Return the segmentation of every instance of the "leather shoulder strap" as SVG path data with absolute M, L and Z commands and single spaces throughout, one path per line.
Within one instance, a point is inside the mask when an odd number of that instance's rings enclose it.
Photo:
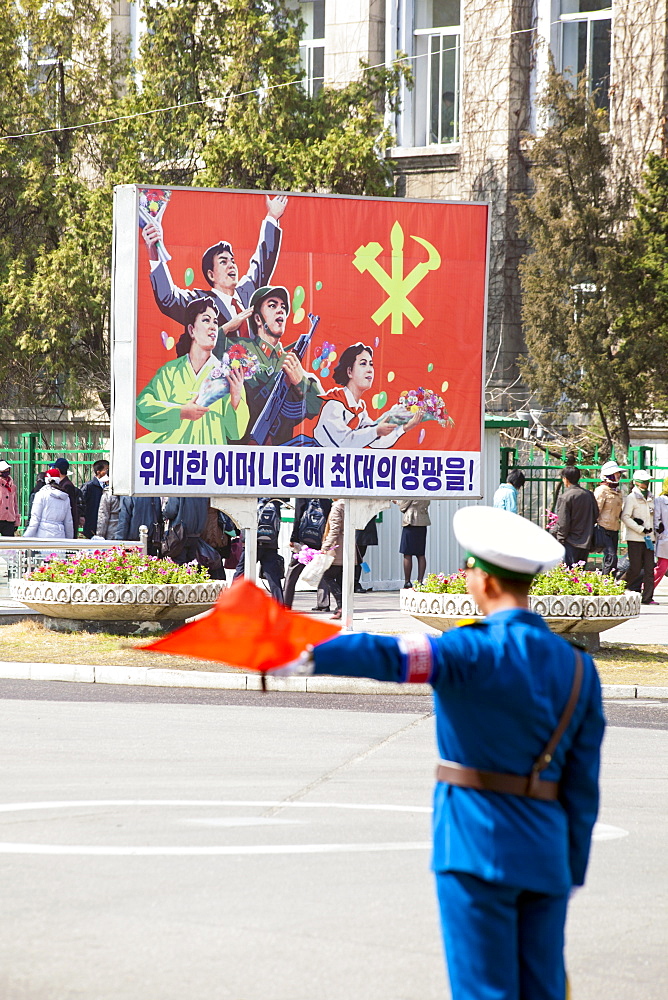
M 569 697 L 557 726 L 541 754 L 534 762 L 529 783 L 530 787 L 534 782 L 538 781 L 540 773 L 548 766 L 552 759 L 555 751 L 567 727 L 571 720 L 577 704 L 581 690 L 584 670 L 582 655 L 578 649 L 574 649 L 575 667 L 573 681 Z

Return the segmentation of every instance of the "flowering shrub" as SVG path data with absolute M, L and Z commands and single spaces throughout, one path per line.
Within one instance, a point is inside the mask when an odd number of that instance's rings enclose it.
M 146 556 L 137 551 L 119 547 L 105 550 L 96 550 L 89 554 L 76 554 L 63 558 L 52 558 L 28 574 L 26 578 L 35 581 L 66 583 L 129 584 L 177 584 L 202 582 L 209 579 L 209 570 L 194 563 L 178 565 L 168 558 Z
M 625 592 L 625 583 L 615 581 L 611 575 L 604 575 L 599 570 L 593 571 L 584 570 L 582 563 L 570 568 L 560 564 L 548 572 L 536 575 L 530 590 L 530 596 L 552 596 L 563 595 L 586 596 L 599 596 L 620 595 Z M 460 571 L 449 576 L 442 574 L 429 574 L 422 585 L 415 583 L 414 588 L 417 592 L 433 593 L 466 593 L 466 580 L 464 570 Z
M 624 582 L 616 582 L 611 575 L 604 575 L 600 570 L 592 571 L 585 570 L 583 563 L 569 568 L 562 563 L 546 573 L 540 574 L 535 578 L 530 591 L 531 595 L 536 596 L 559 595 L 564 594 L 568 595 L 597 596 L 622 595 L 627 587 Z
M 423 584 L 415 583 L 413 589 L 420 592 L 433 593 L 445 593 L 462 594 L 467 592 L 465 571 L 461 570 L 448 576 L 442 573 L 436 574 L 428 574 Z

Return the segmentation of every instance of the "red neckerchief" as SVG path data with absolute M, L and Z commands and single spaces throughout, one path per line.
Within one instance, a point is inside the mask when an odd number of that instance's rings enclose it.
M 344 387 L 336 387 L 319 396 L 326 401 L 334 399 L 342 403 L 345 409 L 354 414 L 352 420 L 346 425 L 352 429 L 356 429 L 359 425 L 359 421 L 362 413 L 366 411 L 366 403 L 362 400 L 357 404 L 351 403 L 346 394 Z

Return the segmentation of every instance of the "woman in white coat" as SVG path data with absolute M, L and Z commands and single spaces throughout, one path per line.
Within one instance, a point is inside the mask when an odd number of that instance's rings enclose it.
M 35 496 L 32 508 L 29 524 L 22 537 L 49 538 L 73 538 L 74 534 L 70 502 L 68 494 L 62 491 L 55 485 L 60 479 L 60 472 L 56 469 L 49 469 L 45 476 L 45 485 Z

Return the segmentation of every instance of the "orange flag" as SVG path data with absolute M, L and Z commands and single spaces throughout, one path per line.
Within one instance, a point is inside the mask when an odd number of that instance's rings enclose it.
M 240 579 L 221 593 L 210 615 L 190 623 L 142 648 L 148 650 L 220 661 L 226 664 L 263 673 L 297 658 L 308 645 L 316 645 L 332 637 L 340 631 L 339 626 L 329 622 L 317 621 L 305 615 L 291 611 L 278 603 L 262 589 L 246 579 Z

